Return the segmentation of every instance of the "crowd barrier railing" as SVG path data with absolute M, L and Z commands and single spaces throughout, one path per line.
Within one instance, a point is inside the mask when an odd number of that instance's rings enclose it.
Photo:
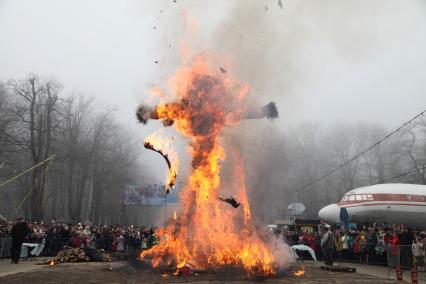
M 54 256 L 62 249 L 66 246 L 72 246 L 71 239 L 67 238 L 61 238 L 47 239 L 47 237 L 44 241 L 44 247 L 40 255 L 41 256 Z M 88 248 L 92 248 L 101 249 L 112 252 L 114 251 L 114 240 L 110 238 L 96 238 L 93 243 L 87 245 Z M 6 258 L 10 257 L 10 253 L 12 242 L 12 238 L 8 237 L 4 238 L 0 238 L 0 258 Z M 139 250 L 142 246 L 141 241 L 142 240 L 130 239 L 124 241 L 125 252 L 129 247 L 137 247 Z M 80 247 L 85 247 L 84 242 Z
M 334 260 L 343 262 L 365 264 L 387 266 L 391 268 L 395 268 L 399 267 L 402 269 L 408 269 L 420 267 L 425 267 L 426 259 L 426 248 L 424 248 L 423 252 L 419 251 L 413 251 L 412 246 L 410 245 L 400 245 L 394 246 L 390 245 L 386 245 L 381 249 L 379 250 L 374 247 L 367 248 L 360 251 L 353 248 L 345 249 L 338 249 L 334 248 L 333 257 Z M 312 243 L 304 242 L 299 242 L 299 244 L 303 244 L 309 246 L 314 249 L 317 258 L 320 262 L 324 260 L 324 254 L 318 242 Z M 309 259 L 309 254 L 304 254 L 305 257 Z

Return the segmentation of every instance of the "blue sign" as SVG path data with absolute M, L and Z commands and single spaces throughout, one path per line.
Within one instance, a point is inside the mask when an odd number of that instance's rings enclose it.
M 161 205 L 173 203 L 177 203 L 177 194 L 175 190 L 171 190 L 167 195 L 166 190 L 164 185 L 156 184 L 145 185 L 147 186 L 127 185 L 124 191 L 123 201 L 124 205 Z

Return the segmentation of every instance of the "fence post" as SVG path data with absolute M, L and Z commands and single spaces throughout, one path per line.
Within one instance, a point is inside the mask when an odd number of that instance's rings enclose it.
M 402 280 L 402 271 L 400 266 L 398 263 L 398 266 L 396 268 L 396 272 L 397 280 Z
M 413 283 L 417 284 L 418 282 L 418 278 L 417 271 L 415 267 L 413 267 L 411 271 L 411 277 L 412 283 Z

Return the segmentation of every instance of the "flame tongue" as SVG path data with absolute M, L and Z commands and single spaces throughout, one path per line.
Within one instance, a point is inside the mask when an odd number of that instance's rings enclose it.
M 294 272 L 294 275 L 300 277 L 305 275 L 305 269 L 303 265 L 298 271 Z
M 192 156 L 192 170 L 187 183 L 180 196 L 183 203 L 183 211 L 178 217 L 177 221 L 158 231 L 160 241 L 158 245 L 141 253 L 141 258 L 150 257 L 154 267 L 161 265 L 174 265 L 178 268 L 188 263 L 196 264 L 197 268 L 202 268 L 229 265 L 241 265 L 248 273 L 274 274 L 272 254 L 258 236 L 251 221 L 251 214 L 244 183 L 242 160 L 238 162 L 235 172 L 238 182 L 238 198 L 242 204 L 242 209 L 233 209 L 221 203 L 218 199 L 221 188 L 220 172 L 221 168 L 220 162 L 225 159 L 225 152 L 220 142 L 220 136 L 225 126 L 234 125 L 244 118 L 245 112 L 243 101 L 249 86 L 240 83 L 228 76 L 228 71 L 226 78 L 217 72 L 216 68 L 211 68 L 206 56 L 198 56 L 192 65 L 180 68 L 172 80 L 174 93 L 177 102 L 163 103 L 155 107 L 155 117 L 165 122 L 173 121 L 173 127 L 190 140 L 190 152 Z
M 160 154 L 164 158 L 169 169 L 169 175 L 165 183 L 168 187 L 166 188 L 166 192 L 169 193 L 169 189 L 173 189 L 177 175 L 178 169 L 178 158 L 176 153 L 170 145 L 170 141 L 164 139 L 158 134 L 160 133 L 155 132 L 145 139 L 144 143 L 144 147 L 148 149 L 152 150 Z M 174 159 L 171 161 L 169 155 Z

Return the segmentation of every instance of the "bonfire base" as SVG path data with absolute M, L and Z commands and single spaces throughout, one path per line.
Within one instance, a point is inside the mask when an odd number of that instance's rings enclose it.
M 88 261 L 107 262 L 111 262 L 111 256 L 107 253 L 105 251 L 93 249 L 86 249 L 65 247 L 63 250 L 59 251 L 56 257 L 54 258 L 38 264 L 48 264 L 53 265 L 61 263 L 90 262 Z
M 232 283 L 251 284 L 260 283 L 255 279 L 247 280 L 245 275 L 222 275 L 218 275 L 219 272 L 213 273 L 205 273 L 188 277 L 181 277 L 168 274 L 163 276 L 159 271 L 134 269 L 126 262 L 113 262 L 108 264 L 96 262 L 80 263 L 68 263 L 61 265 L 54 266 L 54 270 L 49 265 L 35 271 L 13 274 L 2 277 L 0 277 L 0 283 L 22 283 L 41 284 L 50 283 L 54 284 L 73 283 L 87 283 L 89 277 L 91 282 L 102 283 L 121 283 L 125 284 L 138 283 L 206 283 Z M 391 284 L 401 283 L 399 281 L 358 273 L 338 273 L 327 270 L 322 270 L 316 263 L 305 262 L 303 266 L 305 270 L 305 276 L 295 276 L 293 272 L 301 270 L 301 266 L 297 265 L 291 267 L 285 273 L 267 278 L 264 283 L 290 284 L 297 283 L 340 283 L 344 284 L 351 283 L 376 284 L 378 283 Z M 384 273 L 385 276 L 387 272 L 385 268 Z

